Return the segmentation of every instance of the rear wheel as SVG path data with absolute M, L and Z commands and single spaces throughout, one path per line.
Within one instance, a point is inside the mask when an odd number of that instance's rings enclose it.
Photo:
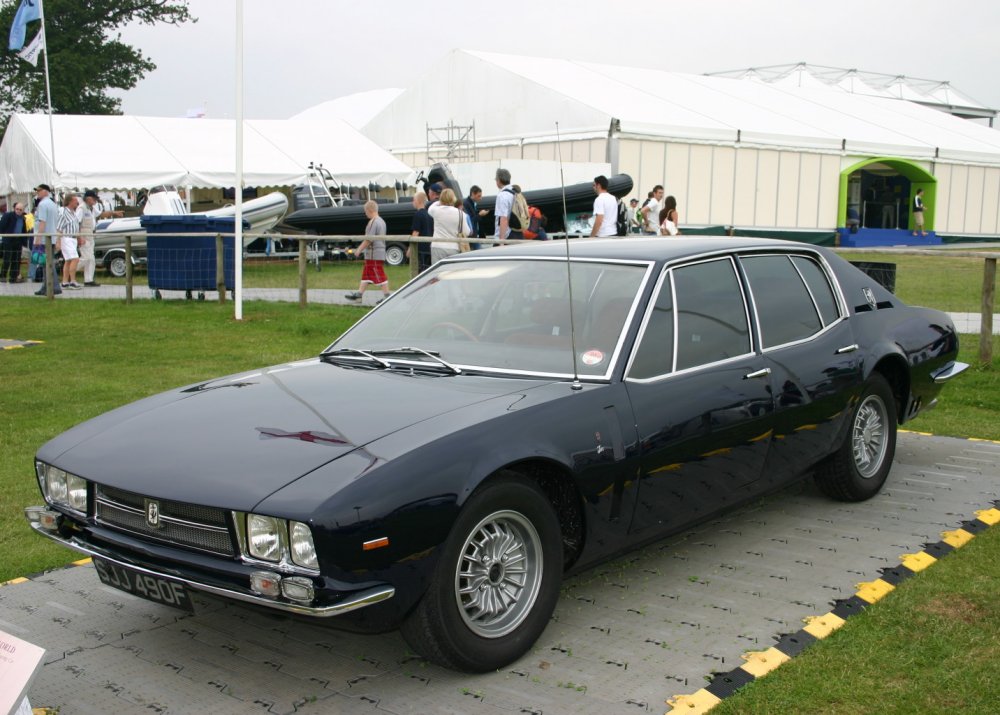
M 814 476 L 818 486 L 828 496 L 843 501 L 861 501 L 872 497 L 880 491 L 890 471 L 895 448 L 897 429 L 896 404 L 888 383 L 880 373 L 873 373 L 866 384 L 851 416 L 850 429 L 838 450 L 818 466 Z
M 105 267 L 108 274 L 113 277 L 118 278 L 123 278 L 126 274 L 126 263 L 125 254 L 115 254 L 111 255 L 105 259 Z
M 405 247 L 400 244 L 389 244 L 386 248 L 386 252 L 385 263 L 392 266 L 398 266 L 406 262 Z
M 525 653 L 544 630 L 557 602 L 562 572 L 562 549 L 558 519 L 546 496 L 535 483 L 514 472 L 502 472 L 481 487 L 468 499 L 443 547 L 429 590 L 401 627 L 403 635 L 413 649 L 431 661 L 450 668 L 471 672 L 487 672 L 507 665 Z

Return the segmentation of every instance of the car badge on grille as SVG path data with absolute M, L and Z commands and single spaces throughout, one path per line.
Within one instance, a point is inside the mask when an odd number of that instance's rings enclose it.
M 145 516 L 147 525 L 152 528 L 160 528 L 160 506 L 158 501 L 147 499 L 145 501 Z

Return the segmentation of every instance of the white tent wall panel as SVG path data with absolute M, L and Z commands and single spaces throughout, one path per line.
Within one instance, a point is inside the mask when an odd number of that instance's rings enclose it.
M 824 154 L 819 156 L 821 164 L 819 170 L 820 182 L 818 190 L 820 196 L 817 208 L 816 227 L 822 229 L 835 227 L 841 224 L 838 220 L 840 176 L 840 157 L 836 155 Z
M 665 190 L 665 195 L 673 195 L 677 199 L 678 207 L 682 222 L 692 223 L 688 201 L 689 197 L 691 156 L 691 144 L 667 143 L 665 150 L 665 161 L 664 171 L 660 179 L 653 183 L 662 183 Z M 653 187 L 649 184 L 647 191 Z
M 753 225 L 760 227 L 772 227 L 776 225 L 777 216 L 776 215 L 778 195 L 778 191 L 780 152 L 771 150 L 758 150 L 757 171 L 755 180 L 756 190 L 754 221 Z
M 733 202 L 731 224 L 739 226 L 751 226 L 755 224 L 756 218 L 756 186 L 758 166 L 759 150 L 740 148 L 735 153 L 734 201 Z
M 721 147 L 713 147 L 712 180 L 709 221 L 706 223 L 729 225 L 733 220 L 736 167 L 736 158 L 737 150 L 731 147 Z
M 977 233 L 982 232 L 983 212 L 983 191 L 985 176 L 985 169 L 980 166 L 970 166 L 968 172 L 968 181 L 964 211 L 966 232 Z
M 680 195 L 674 194 L 678 201 L 679 207 L 684 207 L 687 222 L 693 224 L 707 224 L 711 222 L 710 213 L 712 189 L 713 147 L 704 145 L 690 145 L 690 158 L 687 187 L 684 193 Z
M 800 153 L 781 151 L 779 155 L 779 160 L 777 184 L 776 226 L 783 228 L 792 228 L 797 227 L 797 217 L 800 188 L 799 177 Z
M 939 232 L 944 231 L 961 233 L 966 231 L 966 198 L 968 190 L 969 166 L 952 166 L 949 182 L 949 199 L 944 205 L 938 197 L 938 207 L 935 212 L 936 217 L 945 214 L 947 224 L 943 227 L 936 224 L 935 229 Z
M 795 225 L 799 228 L 819 228 L 819 204 L 821 199 L 820 188 L 822 184 L 822 162 L 820 154 L 799 154 L 799 176 L 798 199 Z
M 990 168 L 985 171 L 983 186 L 981 233 L 995 233 L 1000 232 L 1000 197 L 1000 169 Z
M 949 164 L 938 163 L 933 166 L 931 171 L 937 180 L 937 185 L 934 228 L 936 232 L 942 233 L 952 230 L 948 225 L 948 212 L 944 209 L 949 205 L 951 198 L 951 184 L 953 177 L 953 165 Z

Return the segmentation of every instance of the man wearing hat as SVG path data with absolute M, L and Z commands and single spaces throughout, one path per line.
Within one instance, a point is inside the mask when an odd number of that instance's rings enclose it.
M 637 198 L 631 198 L 629 205 L 628 220 L 630 233 L 637 234 L 641 232 L 642 220 L 642 216 L 639 210 L 639 203 Z
M 46 184 L 40 184 L 35 188 L 36 194 L 36 202 L 33 247 L 44 249 L 46 235 L 54 238 L 59 217 L 59 210 L 51 196 L 51 188 Z M 46 267 L 45 276 L 50 276 L 54 281 L 53 290 L 56 295 L 62 292 L 59 282 L 55 280 L 54 267 Z M 39 295 L 46 295 L 46 286 L 44 285 L 34 294 Z
M 87 190 L 84 194 L 84 201 L 77 210 L 77 216 L 80 222 L 79 236 L 81 241 L 79 248 L 80 260 L 79 264 L 84 273 L 84 286 L 95 287 L 101 285 L 94 280 L 96 265 L 94 253 L 94 236 L 97 221 L 104 218 L 110 218 L 114 216 L 114 212 L 102 210 L 97 193 L 93 190 Z

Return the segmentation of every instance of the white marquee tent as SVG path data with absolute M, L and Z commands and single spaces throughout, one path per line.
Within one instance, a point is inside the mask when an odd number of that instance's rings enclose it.
M 55 144 L 55 163 L 53 167 L 48 116 L 41 114 L 17 114 L 12 117 L 0 148 L 0 194 L 29 192 L 40 182 L 67 189 L 135 189 L 167 184 L 200 188 L 233 186 L 235 182 L 235 124 L 233 120 L 142 117 L 57 115 L 52 118 Z M 244 120 L 244 185 L 249 186 L 285 186 L 301 183 L 308 177 L 310 162 L 321 164 L 341 183 L 390 183 L 412 177 L 413 170 L 343 121 L 333 118 L 320 120 Z
M 916 159 L 949 159 L 1000 164 L 1000 132 L 912 103 L 889 98 L 850 94 L 825 87 L 786 85 L 559 59 L 458 50 L 451 52 L 365 126 L 365 134 L 397 154 L 421 149 L 426 143 L 425 127 L 445 124 L 474 125 L 480 145 L 515 138 L 525 142 L 551 141 L 558 120 L 563 138 L 607 137 L 613 122 L 619 134 L 731 145 L 741 144 L 823 151 L 904 156 Z M 468 102 L 469 86 L 486 88 L 483 102 Z

